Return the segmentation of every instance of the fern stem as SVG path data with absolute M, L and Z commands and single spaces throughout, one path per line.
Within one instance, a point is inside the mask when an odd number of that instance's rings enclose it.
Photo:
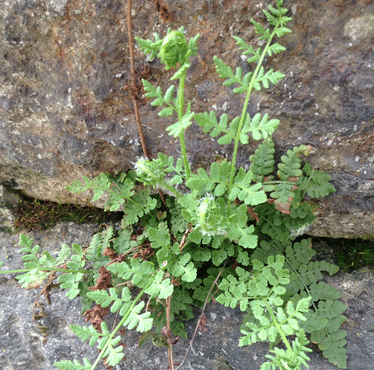
M 272 318 L 273 321 L 272 321 L 275 326 L 277 329 L 283 341 L 286 346 L 289 353 L 292 354 L 293 352 L 292 348 L 281 326 L 278 322 L 271 307 L 268 303 L 267 299 L 263 299 L 262 301 L 264 302 L 269 313 Z
M 169 191 L 173 194 L 178 198 L 180 198 L 182 195 L 179 191 L 170 185 L 165 182 L 160 182 L 159 186 L 163 187 Z
M 229 195 L 233 185 L 233 179 L 236 171 L 235 170 L 236 160 L 240 138 L 240 134 L 243 126 L 250 97 L 252 90 L 257 78 L 259 72 L 268 49 L 276 33 L 277 29 L 279 25 L 278 23 L 274 28 L 268 40 L 266 45 L 263 50 L 260 58 L 258 62 L 255 70 L 252 76 L 247 92 L 240 119 L 237 130 L 236 136 L 234 142 L 234 147 L 232 159 L 228 189 L 228 193 Z
M 137 303 L 143 295 L 144 294 L 146 289 L 153 283 L 153 280 L 150 280 L 150 281 L 145 288 L 141 290 L 141 291 L 135 299 L 121 320 L 115 328 L 107 339 L 105 346 L 103 348 L 100 353 L 95 362 L 92 366 L 90 370 L 94 370 L 98 364 L 100 360 L 106 351 L 113 338 L 123 325 L 126 320 Z
M 186 71 L 185 71 L 179 80 L 179 85 L 177 95 L 177 106 L 178 120 L 181 121 L 184 113 L 183 111 L 184 105 L 184 92 L 186 75 Z M 182 157 L 186 173 L 186 177 L 187 181 L 190 178 L 191 174 L 190 166 L 188 161 L 185 140 L 184 131 L 182 131 L 179 136 Z
M 50 271 L 65 272 L 78 273 L 82 273 L 93 274 L 93 271 L 87 270 L 72 270 L 68 269 L 50 268 L 43 268 L 42 266 L 37 270 L 44 271 Z M 21 269 L 19 270 L 12 270 L 0 271 L 0 274 L 13 273 L 17 273 L 28 272 L 34 269 Z

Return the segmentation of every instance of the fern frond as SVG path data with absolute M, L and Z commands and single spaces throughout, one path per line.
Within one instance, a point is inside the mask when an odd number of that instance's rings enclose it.
M 259 248 L 254 252 L 252 258 L 259 258 L 263 261 L 270 255 L 283 254 L 286 258 L 285 266 L 290 270 L 290 281 L 286 286 L 286 293 L 281 298 L 296 303 L 306 297 L 310 297 L 313 304 L 308 313 L 304 314 L 307 320 L 301 323 L 300 327 L 304 329 L 307 333 L 311 333 L 312 341 L 318 343 L 325 356 L 331 363 L 336 364 L 340 367 L 345 368 L 346 364 L 346 353 L 344 348 L 342 348 L 345 344 L 345 332 L 340 329 L 340 324 L 346 320 L 342 315 L 347 306 L 338 300 L 341 296 L 340 292 L 334 288 L 320 280 L 324 277 L 323 273 L 326 272 L 332 275 L 337 272 L 338 268 L 334 265 L 325 261 L 310 261 L 316 252 L 311 249 L 311 239 L 305 239 L 300 242 L 292 244 L 290 242 L 284 243 L 262 241 Z
M 238 198 L 240 201 L 244 201 L 246 205 L 256 205 L 267 202 L 267 197 L 266 193 L 262 189 L 262 183 L 258 183 L 252 184 L 253 174 L 250 169 L 247 173 L 241 167 L 236 175 L 229 197 L 230 200 L 234 200 Z
M 122 317 L 129 307 L 130 306 L 129 302 L 131 301 L 131 294 L 130 290 L 126 287 L 124 287 L 121 292 L 120 296 L 115 288 L 110 288 L 109 293 L 105 290 L 97 290 L 92 292 L 88 292 L 87 295 L 88 297 L 104 308 L 108 307 L 112 304 L 110 309 L 112 313 L 114 313 L 121 309 L 120 313 Z
M 21 232 L 19 239 L 19 244 L 22 248 L 20 252 L 25 254 L 21 258 L 24 263 L 24 267 L 30 271 L 17 275 L 16 278 L 22 286 L 23 288 L 36 287 L 45 280 L 50 273 L 49 271 L 43 271 L 43 263 L 39 259 L 37 254 L 41 246 L 37 245 L 32 248 L 33 243 L 33 239 L 28 237 Z M 47 255 L 46 254 L 44 260 L 48 260 Z
M 148 233 L 149 239 L 153 248 L 156 250 L 161 248 L 170 246 L 171 239 L 169 230 L 166 222 L 160 222 L 157 228 L 152 228 L 154 227 L 149 228 Z M 162 263 L 164 261 L 161 261 L 161 265 Z
M 286 50 L 286 48 L 281 45 L 277 43 L 273 43 L 275 44 L 270 45 L 267 51 L 267 54 L 270 56 L 274 55 L 272 54 L 277 54 Z
M 99 269 L 104 266 L 110 261 L 109 258 L 103 255 L 104 250 L 108 247 L 110 247 L 110 241 L 113 236 L 114 232 L 113 227 L 111 226 L 107 229 L 100 233 L 95 234 L 91 241 L 90 245 L 87 249 L 85 254 L 85 258 L 89 261 L 93 261 L 93 271 L 95 281 L 99 275 Z
M 179 121 L 171 125 L 166 128 L 166 131 L 169 131 L 169 135 L 174 136 L 175 138 L 179 137 L 181 133 L 185 131 L 192 123 L 192 120 L 194 116 L 194 112 L 191 111 L 191 102 L 189 102 L 187 106 L 186 111 L 180 119 Z
M 125 281 L 131 281 L 135 285 L 142 289 L 147 287 L 149 283 L 153 280 L 153 276 L 155 272 L 154 264 L 148 261 L 142 261 L 142 262 L 137 259 L 131 259 L 129 264 L 126 262 L 116 263 L 108 266 L 107 269 L 117 276 Z
M 331 275 L 337 272 L 338 269 L 337 266 L 332 264 L 325 261 L 313 261 L 306 264 L 300 264 L 297 266 L 291 265 L 297 272 L 291 273 L 292 279 L 290 285 L 287 287 L 290 294 L 292 294 L 292 292 L 296 292 L 305 288 L 305 286 L 308 286 L 314 283 L 323 278 L 322 270 L 323 271 L 329 272 Z
M 255 114 L 252 120 L 247 112 L 244 122 L 240 137 L 241 144 L 248 144 L 248 133 L 251 132 L 253 140 L 257 140 L 264 139 L 272 135 L 277 128 L 279 124 L 279 120 L 275 119 L 269 120 L 268 114 L 264 114 L 262 117 L 260 113 Z
M 125 203 L 124 207 L 124 211 L 125 215 L 124 218 L 124 225 L 128 226 L 132 225 L 138 222 L 141 217 L 145 214 L 147 214 L 157 206 L 157 200 L 150 196 L 150 187 L 139 191 L 134 195 L 132 196 L 130 200 Z
M 281 158 L 282 163 L 278 163 L 278 176 L 281 181 L 275 185 L 274 190 L 270 195 L 275 201 L 278 210 L 285 214 L 290 214 L 290 206 L 295 196 L 295 192 L 297 189 L 296 182 L 302 175 L 300 154 L 307 155 L 311 149 L 304 145 L 302 145 L 287 151 L 287 155 L 283 155 Z
M 71 325 L 70 327 L 74 334 L 78 336 L 83 342 L 90 340 L 89 342 L 89 346 L 93 346 L 97 341 L 100 338 L 101 334 L 99 331 L 97 331 L 93 325 L 88 326 L 90 327 L 83 326 L 83 327 L 76 325 Z
M 275 356 L 271 355 L 264 356 L 272 361 L 268 362 L 262 364 L 260 370 L 273 370 L 277 367 L 281 370 L 288 370 L 292 368 L 293 369 L 301 369 L 301 365 L 307 368 L 309 367 L 307 363 L 310 359 L 306 354 L 313 351 L 305 346 L 310 343 L 306 336 L 304 331 L 301 328 L 297 334 L 296 332 L 296 337 L 292 344 L 292 352 L 276 347 L 274 349 L 270 349 L 270 352 L 275 354 Z
M 274 186 L 274 190 L 270 195 L 275 201 L 277 209 L 284 214 L 290 214 L 290 207 L 294 197 L 294 191 L 296 190 L 295 185 L 294 183 L 284 181 L 279 183 Z
M 335 189 L 333 185 L 328 182 L 332 179 L 330 175 L 324 172 L 315 169 L 307 162 L 303 168 L 303 170 L 307 177 L 303 177 L 297 182 L 298 189 L 304 191 L 312 198 L 319 198 L 327 196 L 331 193 L 335 192 Z
M 143 158 L 140 158 L 136 164 L 136 168 L 137 180 L 148 186 L 152 186 L 154 188 L 164 188 L 178 196 L 181 194 L 172 186 L 174 185 L 182 183 L 185 178 L 185 172 L 181 158 L 178 159 L 174 166 L 174 159 L 172 156 L 168 157 L 162 153 L 159 153 L 157 158 L 151 160 Z M 169 174 L 173 174 L 172 180 L 168 180 Z M 132 203 L 134 203 L 134 199 L 132 199 Z
M 280 286 L 285 285 L 289 283 L 289 271 L 282 268 L 285 260 L 283 256 L 278 255 L 275 257 L 270 255 L 267 261 L 267 266 L 258 260 L 253 260 L 253 265 L 254 275 L 239 267 L 235 269 L 239 279 L 229 275 L 225 280 L 224 278 L 218 288 L 225 292 L 217 297 L 217 302 L 233 308 L 239 304 L 242 311 L 245 311 L 250 304 L 255 316 L 259 318 L 265 309 L 262 299 L 266 297 L 270 303 L 279 306 L 284 302 L 278 295 L 285 293 L 285 289 Z
M 152 41 L 147 39 L 147 40 L 136 37 L 135 38 L 136 41 L 139 45 L 141 50 L 146 54 L 151 54 L 149 58 L 151 60 L 152 60 L 156 57 L 159 52 L 160 48 L 162 44 L 162 41 L 157 33 L 153 33 L 156 41 L 152 43 Z
M 94 194 L 92 201 L 96 201 L 102 197 L 107 192 L 109 196 L 105 206 L 105 210 L 117 211 L 125 201 L 135 194 L 134 189 L 135 184 L 134 171 L 129 171 L 129 174 L 122 173 L 117 175 L 113 175 L 108 173 L 103 173 L 99 176 L 89 180 L 87 177 L 83 176 L 84 185 L 82 185 L 80 181 L 77 180 L 68 186 L 66 189 L 73 193 L 81 193 L 88 190 L 93 190 Z
M 255 32 L 260 35 L 263 35 L 258 38 L 261 40 L 266 40 L 270 39 L 271 35 L 271 32 L 269 28 L 267 29 L 264 28 L 261 24 L 257 22 L 254 19 L 250 19 L 251 23 L 253 24 L 255 28 Z
M 145 312 L 141 313 L 145 305 L 145 304 L 144 300 L 139 303 L 133 308 L 131 313 L 125 321 L 123 324 L 127 326 L 129 330 L 135 329 L 136 327 L 136 331 L 140 332 L 144 332 L 149 331 L 152 327 L 153 319 L 149 316 L 151 316 L 151 312 Z
M 153 280 L 152 283 L 145 291 L 150 297 L 157 297 L 160 299 L 165 299 L 172 295 L 174 286 L 171 283 L 170 278 L 164 278 L 164 274 L 162 271 L 158 271 Z
M 271 69 L 265 73 L 264 67 L 262 65 L 261 67 L 254 83 L 254 88 L 259 91 L 261 88 L 260 82 L 261 82 L 264 88 L 267 89 L 269 88 L 269 82 L 270 82 L 275 85 L 276 84 L 282 80 L 285 76 L 284 74 L 278 71 L 274 72 L 273 69 Z M 274 48 L 267 49 L 267 52 L 270 53 L 274 52 L 274 50 L 278 50 L 273 47 Z
M 223 79 L 227 79 L 223 84 L 223 86 L 230 86 L 236 83 L 241 86 L 233 89 L 233 93 L 241 93 L 246 92 L 249 87 L 249 84 L 253 76 L 253 72 L 250 72 L 243 76 L 242 75 L 242 71 L 240 67 L 237 68 L 234 75 L 232 68 L 224 63 L 222 59 L 221 59 L 214 55 L 213 59 L 216 65 L 216 69 L 219 77 Z
M 184 233 L 186 229 L 187 231 L 188 225 L 188 224 L 187 220 L 183 217 L 182 212 L 182 207 L 175 199 L 170 197 L 171 198 L 166 199 L 166 202 L 168 207 L 170 211 L 170 221 L 171 227 L 170 229 L 173 235 L 178 235 Z
M 230 133 L 227 131 L 228 123 L 228 114 L 222 114 L 218 123 L 216 115 L 214 111 L 212 111 L 209 113 L 207 112 L 195 114 L 194 117 L 199 126 L 203 128 L 203 133 L 209 133 L 213 138 L 218 137 L 221 133 L 228 134 Z
M 278 173 L 277 171 L 278 176 L 281 181 L 289 181 L 289 178 L 296 178 L 302 175 L 300 155 L 306 155 L 310 153 L 310 148 L 304 145 L 300 145 L 302 146 L 295 147 L 291 150 L 287 150 L 287 155 L 283 155 L 281 158 L 282 163 L 278 164 Z
M 57 258 L 52 257 L 48 251 L 43 251 L 40 257 L 37 256 L 40 248 L 38 245 L 32 247 L 33 243 L 33 239 L 28 237 L 21 233 L 19 239 L 19 243 L 22 248 L 21 252 L 25 254 L 22 258 L 26 272 L 16 276 L 16 278 L 21 283 L 23 288 L 37 287 L 50 275 L 52 271 L 60 269 L 58 268 L 65 263 L 67 264 L 66 274 L 59 276 L 60 281 L 70 281 L 70 283 L 66 283 L 65 287 L 74 290 L 67 293 L 67 296 L 73 298 L 79 293 L 78 284 L 83 277 L 83 273 L 89 272 L 83 269 L 85 265 L 82 249 L 78 244 L 73 244 L 72 250 L 65 244 L 63 244 Z M 66 261 L 70 258 L 70 261 Z
M 123 350 L 123 346 L 119 345 L 121 339 L 120 335 L 113 339 L 109 331 L 105 322 L 101 324 L 102 335 L 98 347 L 98 349 L 102 351 L 100 354 L 101 358 L 106 358 L 106 364 L 110 366 L 115 366 L 121 361 L 124 356 Z
M 274 161 L 275 146 L 273 140 L 269 137 L 259 145 L 254 154 L 249 157 L 251 163 L 250 170 L 253 175 L 253 181 L 258 182 L 263 182 L 265 177 L 270 175 L 274 170 L 275 159 Z
M 191 256 L 189 253 L 185 253 L 176 263 L 169 268 L 170 273 L 177 277 L 181 277 L 182 280 L 187 282 L 191 282 L 195 280 L 197 275 L 197 270 L 194 265 L 194 264 L 191 260 Z
M 234 223 L 228 225 L 230 229 L 229 228 L 228 237 L 229 239 L 236 242 L 241 246 L 247 249 L 253 249 L 257 247 L 258 236 L 254 232 L 254 225 L 247 226 L 249 227 L 237 225 L 233 222 Z M 239 254 L 237 258 L 240 263 L 246 266 L 250 263 L 249 262 L 247 255 Z M 244 258 L 244 260 L 241 259 Z
M 68 291 L 66 295 L 69 299 L 73 299 L 80 293 L 79 284 L 79 283 L 82 279 L 84 275 L 85 274 L 79 273 L 71 273 L 67 274 L 63 274 L 58 277 L 58 282 L 63 283 L 59 286 L 64 289 L 67 289 Z
M 317 343 L 319 347 L 323 352 L 324 357 L 328 359 L 331 363 L 343 369 L 347 369 L 347 356 L 346 349 L 342 347 L 346 346 L 346 338 L 345 340 L 346 332 L 339 327 L 347 320 L 344 316 L 337 316 L 332 319 L 328 319 L 326 326 L 322 329 L 311 333 L 311 341 Z
M 253 46 L 248 45 L 243 39 L 237 36 L 233 36 L 234 40 L 235 40 L 237 45 L 239 48 L 239 50 L 243 51 L 242 55 L 252 55 L 250 54 L 256 55 L 257 53 L 258 52 L 254 50 Z
M 87 358 L 84 358 L 83 362 L 85 363 L 82 365 L 76 360 L 72 361 L 68 360 L 57 362 L 54 363 L 54 366 L 62 370 L 91 370 L 92 368 L 92 366 Z
M 214 161 L 211 165 L 209 175 L 207 173 L 203 168 L 199 168 L 197 174 L 192 174 L 189 180 L 187 180 L 186 185 L 188 187 L 193 191 L 195 191 L 198 193 L 205 192 L 213 192 L 215 196 L 220 196 L 225 193 L 227 188 L 230 170 L 230 166 L 227 161 L 223 161 L 220 163 Z

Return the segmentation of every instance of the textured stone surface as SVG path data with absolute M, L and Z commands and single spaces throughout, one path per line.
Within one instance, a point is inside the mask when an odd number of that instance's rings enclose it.
M 4 370 L 54 370 L 53 363 L 57 361 L 88 358 L 93 363 L 97 354 L 97 347 L 90 347 L 74 335 L 69 328 L 70 324 L 87 325 L 80 313 L 81 307 L 78 299 L 70 301 L 60 289 L 52 289 L 50 296 L 52 305 L 48 305 L 43 296 L 41 300 L 46 316 L 32 322 L 33 306 L 40 290 L 22 290 L 14 278 L 14 274 L 0 275 L 0 362 L 0 368 Z M 198 331 L 193 346 L 181 370 L 258 370 L 265 359 L 268 349 L 267 344 L 238 347 L 242 314 L 239 310 L 235 310 L 212 303 L 207 306 L 206 314 L 207 322 L 206 331 Z M 342 327 L 347 333 L 348 370 L 371 370 L 374 359 L 374 269 L 362 269 L 349 274 L 340 274 L 327 278 L 327 282 L 342 292 L 342 301 L 349 306 L 345 313 L 347 320 Z M 139 334 L 133 331 L 127 331 L 123 341 L 128 345 L 125 349 L 126 361 L 119 364 L 114 370 L 167 370 L 167 350 L 163 348 L 155 348 L 149 341 L 140 348 L 137 345 Z M 34 242 L 52 254 L 57 254 L 62 243 L 71 244 L 78 241 L 84 247 L 88 246 L 97 227 L 92 225 L 76 225 L 72 223 L 62 223 L 47 231 L 33 233 Z M 0 260 L 5 261 L 6 270 L 22 268 L 20 249 L 18 245 L 18 234 L 0 233 Z M 173 347 L 175 361 L 182 361 L 196 325 L 196 318 L 187 323 L 189 339 L 182 339 Z M 316 350 L 311 356 L 309 370 L 338 370 Z M 99 365 L 97 370 L 103 370 L 105 366 Z M 108 324 L 110 329 L 113 324 L 113 319 Z M 196 317 L 201 313 L 197 309 Z
M 4 186 L 0 185 L 0 231 L 11 231 L 15 229 L 13 225 L 15 218 L 13 210 L 17 205 L 20 200 L 20 196 L 16 193 L 9 192 Z
M 64 202 L 85 202 L 87 195 L 71 195 L 63 188 L 77 177 L 95 175 L 104 170 L 127 170 L 141 153 L 130 94 L 122 89 L 129 80 L 129 61 L 126 28 L 126 0 L 19 0 L 2 2 L 0 20 L 0 181 L 33 197 Z M 266 62 L 266 67 L 278 69 L 287 75 L 282 83 L 253 97 L 249 107 L 249 113 L 263 112 L 279 118 L 282 123 L 275 137 L 277 148 L 281 153 L 293 145 L 308 144 L 314 148 L 308 159 L 315 166 L 330 173 L 338 192 L 320 203 L 319 218 L 309 231 L 313 235 L 339 237 L 373 237 L 374 209 L 374 100 L 372 92 L 374 85 L 373 17 L 374 3 L 369 0 L 351 2 L 343 0 L 326 0 L 322 2 L 312 0 L 284 1 L 295 19 L 289 24 L 293 32 L 282 41 L 288 51 Z M 162 2 L 166 11 L 157 13 L 156 2 L 146 1 L 133 2 L 134 33 L 137 37 L 151 37 L 154 32 L 163 35 L 168 27 L 176 28 L 185 25 L 188 37 L 200 32 L 199 56 L 194 58 L 188 77 L 188 95 L 196 112 L 214 109 L 219 115 L 225 111 L 232 117 L 239 114 L 243 98 L 232 94 L 230 88 L 223 88 L 211 62 L 213 56 L 218 55 L 234 67 L 239 66 L 248 71 L 248 64 L 242 60 L 231 35 L 238 35 L 252 44 L 258 44 L 249 18 L 263 19 L 261 9 L 273 1 L 242 1 L 178 0 Z M 172 120 L 159 118 L 156 111 L 144 100 L 141 106 L 141 116 L 149 152 L 155 156 L 160 150 L 169 155 L 178 155 L 178 144 L 163 131 Z M 193 166 L 206 165 L 218 154 L 230 157 L 231 148 L 219 146 L 194 125 L 187 132 L 187 144 Z M 158 61 L 147 63 L 151 70 L 150 82 L 166 87 L 172 72 L 165 73 Z M 238 158 L 241 165 L 246 164 L 254 146 L 240 149 Z M 135 54 L 138 73 L 144 70 L 146 60 L 138 48 Z

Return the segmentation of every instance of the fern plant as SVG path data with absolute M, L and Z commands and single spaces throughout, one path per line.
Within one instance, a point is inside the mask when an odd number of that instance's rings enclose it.
M 345 319 L 342 315 L 346 307 L 339 301 L 340 293 L 321 281 L 325 272 L 332 274 L 337 271 L 336 266 L 326 262 L 312 261 L 311 239 L 295 242 L 295 237 L 314 221 L 312 198 L 324 197 L 334 191 L 329 175 L 315 169 L 305 159 L 311 149 L 303 144 L 289 149 L 276 164 L 273 135 L 279 124 L 279 120 L 258 113 L 251 117 L 246 111 L 253 90 L 267 89 L 282 80 L 283 74 L 272 69 L 266 70 L 265 59 L 286 50 L 276 40 L 292 31 L 286 26 L 291 20 L 280 0 L 263 12 L 269 24 L 267 28 L 252 19 L 255 30 L 264 45 L 255 49 L 239 37 L 233 37 L 253 70 L 244 75 L 240 67 L 234 70 L 218 57 L 213 58 L 219 77 L 225 80 L 224 86 L 234 86 L 233 93 L 245 95 L 241 116 L 230 118 L 226 113 L 217 118 L 216 112 L 193 113 L 191 102 L 185 102 L 184 95 L 187 71 L 190 66 L 190 57 L 197 54 L 198 35 L 186 41 L 183 27 L 175 31 L 169 30 L 164 38 L 154 34 L 155 41 L 136 38 L 140 48 L 152 58 L 159 57 L 166 68 L 176 70 L 171 79 L 174 83 L 165 92 L 143 79 L 145 94 L 153 106 L 160 106 L 159 117 L 174 116 L 176 121 L 166 129 L 169 134 L 180 140 L 181 158 L 176 159 L 160 153 L 156 159 L 139 158 L 134 170 L 118 174 L 102 174 L 97 178 L 74 182 L 68 189 L 73 192 L 94 191 L 93 201 L 107 194 L 106 210 L 125 210 L 120 230 L 116 231 L 111 227 L 95 236 L 85 253 L 75 244 L 68 268 L 58 279 L 70 299 L 81 294 L 85 310 L 89 310 L 93 304 L 119 314 L 121 320 L 111 333 L 103 321 L 100 326 L 72 327 L 73 332 L 91 345 L 97 344 L 101 351 L 93 365 L 88 359 L 56 362 L 55 366 L 60 369 L 94 369 L 102 358 L 108 366 L 115 366 L 123 359 L 120 330 L 123 326 L 143 333 L 142 342 L 148 337 L 169 347 L 169 368 L 174 369 L 172 358 L 173 335 L 187 337 L 183 322 L 193 317 L 192 305 L 201 307 L 212 298 L 212 286 L 218 284 L 220 290 L 215 299 L 220 303 L 246 312 L 241 331 L 240 345 L 248 345 L 260 341 L 271 342 L 268 360 L 260 369 L 300 369 L 308 366 L 309 341 L 316 342 L 328 360 L 341 368 L 346 368 L 345 332 L 339 328 Z M 200 168 L 193 174 L 188 159 L 185 132 L 194 121 L 221 145 L 233 145 L 232 159 L 211 163 L 209 169 Z M 26 284 L 42 279 L 49 269 L 65 261 L 69 253 L 65 246 L 56 261 L 47 256 L 37 259 L 38 249 L 22 237 L 21 244 L 24 248 L 28 272 L 19 279 Z M 253 140 L 259 143 L 256 150 L 249 158 L 249 171 L 237 166 L 237 149 Z M 161 200 L 151 190 L 158 188 L 169 194 Z M 90 265 L 90 275 L 84 278 L 82 268 Z M 226 268 L 228 261 L 237 268 Z M 286 349 L 277 346 L 281 341 Z

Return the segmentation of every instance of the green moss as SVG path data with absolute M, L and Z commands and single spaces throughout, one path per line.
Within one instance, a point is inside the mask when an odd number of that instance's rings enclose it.
M 351 271 L 360 268 L 368 266 L 374 266 L 374 241 L 358 239 L 346 240 L 348 239 L 339 239 L 339 246 L 336 253 L 336 262 L 340 269 L 344 271 Z
M 98 208 L 91 206 L 87 206 L 83 207 L 75 204 L 61 204 L 49 201 L 45 201 L 24 197 L 17 205 L 14 211 L 15 217 L 14 226 L 18 228 L 29 230 L 45 230 L 54 226 L 59 222 L 94 223 L 100 224 L 105 222 L 121 220 L 123 216 L 123 212 L 110 213 Z
M 363 267 L 374 266 L 374 240 L 354 239 L 334 238 L 319 238 L 313 237 L 313 243 L 312 241 L 313 248 L 317 253 L 319 260 L 325 260 L 336 264 L 342 272 L 350 272 Z

